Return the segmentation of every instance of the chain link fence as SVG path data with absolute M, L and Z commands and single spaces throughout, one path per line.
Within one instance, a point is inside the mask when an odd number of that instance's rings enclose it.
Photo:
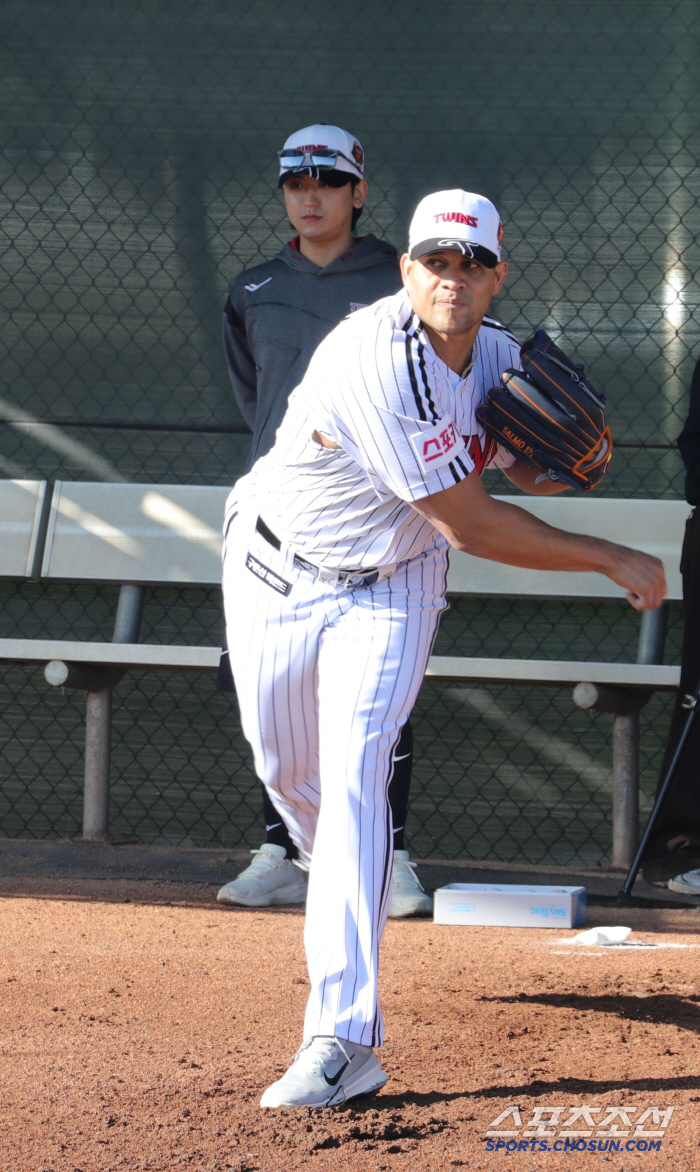
M 693 364 L 700 355 L 700 170 L 700 12 L 694 0 L 552 0 L 425 4 L 257 0 L 66 0 L 60 5 L 28 1 L 0 9 L 0 209 L 0 476 L 168 483 L 231 483 L 243 468 L 250 440 L 229 388 L 220 343 L 220 320 L 228 284 L 240 269 L 272 256 L 290 236 L 276 185 L 276 152 L 291 129 L 320 120 L 349 126 L 365 145 L 370 195 L 361 227 L 402 247 L 412 206 L 427 191 L 459 185 L 488 194 L 502 211 L 510 276 L 494 312 L 521 337 L 541 325 L 588 366 L 593 384 L 606 391 L 616 452 L 602 491 L 611 496 L 683 497 L 683 472 L 675 441 L 683 422 Z M 409 826 L 415 855 L 593 863 L 610 853 L 610 718 L 579 712 L 563 690 L 426 685 L 416 707 L 416 768 Z M 260 800 L 232 698 L 215 692 L 209 676 L 132 672 L 115 693 L 112 825 L 117 840 L 258 845 L 261 835 Z M 40 669 L 11 667 L 0 682 L 0 833 L 13 837 L 72 835 L 79 831 L 84 703 L 79 693 L 63 696 L 46 686 Z M 637 617 L 622 605 L 459 599 L 443 621 L 437 653 L 634 659 Z M 0 582 L 2 635 L 110 638 L 117 589 Z M 221 621 L 217 591 L 158 589 L 149 592 L 142 639 L 219 644 Z M 669 717 L 669 700 L 655 697 L 642 714 L 643 807 L 653 789 Z M 680 610 L 673 606 L 666 662 L 678 662 Z M 514 491 L 494 476 L 491 490 Z

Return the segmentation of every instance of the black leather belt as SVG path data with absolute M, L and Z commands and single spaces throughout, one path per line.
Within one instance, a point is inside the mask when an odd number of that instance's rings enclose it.
M 332 573 L 337 574 L 337 581 L 338 585 L 361 586 L 369 586 L 375 584 L 378 579 L 379 571 L 375 566 L 367 569 L 348 570 L 342 568 Z M 262 518 L 258 516 L 255 529 L 266 542 L 279 551 L 282 544 L 280 540 L 270 529 Z M 294 565 L 312 573 L 318 578 L 322 571 L 312 563 L 295 553 L 293 559 Z

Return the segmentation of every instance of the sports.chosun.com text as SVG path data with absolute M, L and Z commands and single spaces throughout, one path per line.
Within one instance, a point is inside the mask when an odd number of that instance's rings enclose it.
M 663 1140 L 625 1140 L 599 1139 L 583 1140 L 568 1139 L 552 1141 L 538 1139 L 526 1140 L 499 1140 L 487 1139 L 484 1144 L 487 1151 L 505 1150 L 509 1152 L 562 1151 L 572 1152 L 576 1151 L 601 1152 L 630 1151 L 660 1151 Z
M 653 1106 L 573 1104 L 568 1107 L 541 1105 L 530 1108 L 530 1117 L 523 1119 L 519 1105 L 509 1105 L 488 1125 L 485 1135 L 485 1150 L 496 1152 L 633 1152 L 660 1151 L 663 1139 L 668 1128 L 675 1108 Z

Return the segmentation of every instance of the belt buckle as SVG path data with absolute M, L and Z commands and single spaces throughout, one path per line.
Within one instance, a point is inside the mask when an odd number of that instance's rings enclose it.
M 340 574 L 337 570 L 327 569 L 321 566 L 317 568 L 317 576 L 316 581 L 332 585 L 338 585 L 340 578 Z
M 370 571 L 359 571 L 355 573 L 348 573 L 342 580 L 342 584 L 348 588 L 367 587 L 374 585 L 378 581 L 379 573 L 378 569 Z

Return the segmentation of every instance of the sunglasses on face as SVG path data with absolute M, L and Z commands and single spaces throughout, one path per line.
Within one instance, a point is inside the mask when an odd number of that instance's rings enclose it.
M 322 148 L 312 151 L 304 151 L 300 149 L 284 148 L 279 153 L 280 165 L 283 169 L 298 169 L 304 166 L 333 167 L 339 157 L 356 166 L 350 159 L 338 150 Z

